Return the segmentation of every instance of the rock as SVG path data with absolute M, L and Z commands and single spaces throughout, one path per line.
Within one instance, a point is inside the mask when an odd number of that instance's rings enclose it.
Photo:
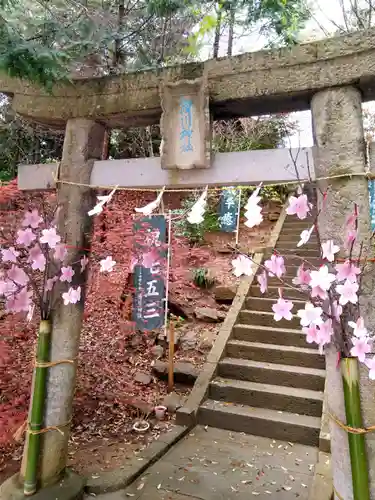
M 175 413 L 177 409 L 183 406 L 184 401 L 182 397 L 176 393 L 172 392 L 166 396 L 163 400 L 162 405 L 166 407 L 169 413 Z
M 201 341 L 199 345 L 199 349 L 203 350 L 207 350 L 211 349 L 216 339 L 217 335 L 218 334 L 214 331 L 209 331 L 205 332 Z
M 233 250 L 231 248 L 227 247 L 220 247 L 216 249 L 217 252 L 221 254 L 229 254 L 233 253 Z
M 142 413 L 143 415 L 147 415 L 152 413 L 153 409 L 153 406 L 139 399 L 133 398 L 135 399 L 131 399 L 125 400 L 123 402 L 128 405 Z
M 178 362 L 174 364 L 174 376 L 175 382 L 184 384 L 189 385 L 194 385 L 195 381 L 198 376 L 198 372 L 194 365 L 190 363 L 184 362 Z M 164 380 L 168 379 L 168 362 L 164 362 L 157 360 L 153 367 L 153 371 L 155 375 L 159 378 Z
M 151 350 L 151 352 L 152 356 L 156 359 L 160 359 L 163 355 L 164 353 L 164 349 L 162 345 L 154 345 Z
M 271 221 L 277 221 L 279 219 L 280 215 L 280 213 L 276 212 L 270 212 L 268 215 L 268 220 Z
M 144 385 L 148 385 L 151 383 L 152 379 L 151 375 L 148 374 L 143 372 L 136 372 L 135 376 L 134 377 L 134 381 L 140 383 Z
M 235 285 L 231 286 L 218 285 L 213 289 L 215 300 L 220 303 L 232 303 L 232 302 L 235 297 L 237 292 L 237 288 Z
M 184 351 L 190 350 L 195 348 L 197 343 L 197 339 L 196 338 L 197 334 L 194 330 L 190 330 L 185 333 L 186 334 L 181 337 L 180 345 L 180 349 Z
M 141 344 L 143 344 L 143 338 L 142 334 L 136 332 L 136 333 L 133 334 L 130 341 L 131 347 L 135 349 L 139 347 L 140 347 Z
M 216 309 L 204 307 L 197 307 L 194 312 L 197 319 L 202 321 L 214 323 L 220 322 L 224 320 L 226 315 L 221 311 L 216 310 Z
M 190 318 L 193 312 L 191 306 L 185 303 L 185 298 L 180 296 L 178 292 L 171 289 L 168 296 L 168 309 L 170 313 L 177 317 L 181 317 L 185 319 Z

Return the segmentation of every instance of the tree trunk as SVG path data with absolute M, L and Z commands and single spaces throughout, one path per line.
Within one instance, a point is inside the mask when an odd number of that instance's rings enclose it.
M 235 6 L 231 3 L 229 14 L 229 28 L 228 41 L 227 56 L 231 58 L 233 50 L 234 32 L 235 20 L 235 15 L 236 11 L 235 10 Z
M 221 5 L 218 5 L 217 16 L 217 21 L 215 31 L 215 35 L 213 47 L 213 57 L 214 59 L 218 58 L 221 33 L 222 9 L 221 11 Z
M 124 0 L 118 0 L 118 25 L 117 32 L 114 43 L 113 67 L 117 67 L 124 62 L 123 54 L 121 47 L 122 40 L 121 36 L 124 17 L 125 11 L 125 7 Z

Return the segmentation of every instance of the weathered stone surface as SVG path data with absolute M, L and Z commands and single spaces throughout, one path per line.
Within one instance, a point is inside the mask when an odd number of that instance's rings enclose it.
M 205 77 L 192 80 L 183 80 L 171 83 L 166 80 L 161 88 L 161 102 L 163 111 L 160 123 L 162 138 L 160 153 L 162 169 L 174 169 L 209 168 L 211 158 L 211 125 L 209 107 L 209 98 Z M 193 128 L 192 123 L 197 124 Z
M 195 309 L 194 313 L 197 319 L 201 320 L 202 321 L 215 323 L 218 322 L 222 322 L 225 318 L 225 313 L 212 308 L 203 307 L 199 307 Z
M 198 375 L 197 370 L 193 364 L 185 362 L 178 362 L 174 364 L 174 372 L 175 382 L 189 385 L 193 385 Z M 158 360 L 153 367 L 153 371 L 159 378 L 163 379 L 167 379 L 168 375 L 168 362 L 163 362 Z
M 151 414 L 153 410 L 153 406 L 150 404 L 146 402 L 136 398 L 131 398 L 129 399 L 124 401 L 124 403 L 139 411 L 144 415 L 146 415 Z
M 164 349 L 163 346 L 159 345 L 156 345 L 151 348 L 151 353 L 154 358 L 158 359 L 162 357 L 164 353 Z
M 314 96 L 311 103 L 314 137 L 317 148 L 314 164 L 317 175 L 323 177 L 346 173 L 360 174 L 366 171 L 361 98 L 361 94 L 356 88 L 350 87 L 323 90 Z M 319 217 L 319 226 L 322 240 L 332 239 L 342 247 L 345 221 L 349 213 L 353 211 L 353 202 L 357 203 L 360 216 L 359 233 L 358 241 L 369 239 L 370 231 L 368 184 L 365 176 L 349 176 L 345 178 L 333 179 L 320 183 L 321 192 L 327 192 L 326 209 L 322 210 Z M 331 448 L 334 485 L 343 499 L 353 500 L 351 472 L 347 433 L 331 421 Z M 335 348 L 331 347 L 327 350 L 326 359 L 328 407 L 342 421 L 346 422 L 341 373 L 337 368 L 337 357 Z M 366 267 L 366 274 L 362 283 L 362 292 L 360 297 L 361 313 L 367 326 L 372 330 L 375 325 L 375 310 L 373 305 L 374 269 L 372 264 Z M 365 426 L 374 425 L 375 403 L 374 397 L 375 382 L 369 380 L 367 367 L 361 366 L 361 406 Z M 370 477 L 371 497 L 375 497 L 375 434 L 369 433 L 366 438 Z M 363 253 L 373 258 L 371 249 Z M 317 202 L 322 205 L 321 196 Z
M 206 330 L 208 331 L 204 332 L 203 336 L 200 342 L 199 347 L 201 350 L 207 350 L 211 349 L 215 341 L 218 333 L 212 330 Z
M 197 332 L 193 330 L 189 330 L 181 337 L 180 348 L 181 350 L 185 351 L 190 350 L 195 348 L 197 343 Z
M 49 500 L 53 499 L 60 500 L 81 500 L 83 496 L 83 492 L 86 481 L 84 478 L 67 469 L 63 478 L 56 483 L 45 488 L 40 489 L 31 497 L 36 500 Z M 18 474 L 11 477 L 2 484 L 0 486 L 0 500 L 22 500 L 26 498 L 23 492 L 23 485 Z
M 163 400 L 162 405 L 165 406 L 170 413 L 175 413 L 177 409 L 183 406 L 184 398 L 182 397 L 178 394 L 174 392 L 170 392 Z
M 76 183 L 84 183 L 81 185 L 60 184 L 58 191 L 58 231 L 68 248 L 67 263 L 79 262 L 83 254 L 81 248 L 90 248 L 90 237 L 93 219 L 86 214 L 93 207 L 95 200 L 93 190 L 86 186 L 90 181 L 93 160 L 101 158 L 105 130 L 102 125 L 86 119 L 76 119 L 68 122 L 66 130 L 59 176 L 61 180 Z M 72 415 L 72 404 L 75 387 L 76 373 L 76 363 L 70 364 L 55 365 L 48 370 L 47 393 L 44 425 L 49 426 L 58 426 L 63 432 L 50 432 L 43 434 L 40 466 L 41 484 L 50 484 L 60 477 L 66 466 L 70 424 Z M 52 320 L 53 326 L 50 357 L 51 361 L 66 359 L 76 360 L 78 354 L 86 284 L 86 273 L 76 273 L 71 286 L 81 286 L 83 298 L 79 303 L 65 306 L 61 300 L 56 300 Z M 24 453 L 21 475 L 25 474 L 25 453 Z M 61 290 L 60 285 L 54 292 L 61 298 Z
M 215 286 L 214 291 L 213 289 L 215 300 L 218 302 L 227 303 L 231 303 L 233 300 L 236 294 L 237 290 L 237 286 L 233 285 L 234 286 L 230 286 L 218 285 L 219 286 Z
M 143 372 L 136 372 L 135 376 L 134 377 L 134 381 L 144 385 L 148 385 L 151 383 L 152 379 L 151 375 L 148 374 Z
M 373 99 L 375 94 L 374 78 L 375 74 L 375 30 L 373 29 L 288 48 L 244 54 L 234 57 L 189 64 L 117 76 L 74 81 L 74 85 L 69 84 L 56 87 L 51 95 L 35 86 L 1 75 L 0 91 L 15 95 L 12 107 L 19 113 L 43 122 L 62 126 L 68 119 L 83 116 L 102 120 L 111 126 L 138 125 L 143 126 L 158 122 L 161 114 L 159 87 L 162 80 L 174 82 L 183 79 L 195 79 L 207 73 L 210 106 L 216 119 L 221 118 L 307 109 L 314 91 L 332 86 L 356 84 L 361 88 L 365 99 Z

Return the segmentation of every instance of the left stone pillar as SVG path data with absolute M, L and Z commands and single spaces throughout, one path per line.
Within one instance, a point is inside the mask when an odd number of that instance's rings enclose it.
M 40 474 L 42 485 L 53 483 L 61 477 L 66 467 L 68 443 L 76 375 L 76 362 L 72 365 L 63 363 L 49 369 L 45 418 L 45 426 L 59 426 L 63 434 L 56 431 L 47 432 L 43 435 Z M 92 218 L 88 216 L 88 211 L 95 205 L 94 192 L 89 187 L 63 183 L 58 184 L 58 231 L 67 246 L 69 264 L 79 261 L 91 244 Z M 101 158 L 105 133 L 105 126 L 87 119 L 74 119 L 67 122 L 60 172 L 60 180 L 80 184 L 90 184 L 91 173 L 94 161 Z M 86 278 L 86 273 L 76 273 L 72 285 L 82 287 L 82 300 L 76 304 L 65 306 L 60 298 L 57 302 L 53 312 L 53 328 L 50 361 L 62 359 L 77 360 L 84 306 Z
M 74 364 L 59 364 L 49 369 L 48 376 L 44 427 L 58 427 L 62 432 L 51 430 L 42 435 L 42 440 L 39 475 L 41 488 L 50 486 L 60 481 L 64 476 L 67 460 L 68 445 L 72 415 L 72 405 L 75 387 L 77 360 L 84 306 L 86 278 L 86 272 L 74 274 L 72 286 L 81 286 L 82 296 L 80 303 L 65 306 L 60 296 L 56 296 L 52 313 L 53 328 L 50 357 L 51 362 L 66 359 L 73 360 Z M 95 160 L 101 159 L 105 134 L 105 127 L 97 122 L 85 119 L 72 119 L 67 122 L 62 157 L 59 174 L 60 181 L 68 181 L 59 183 L 57 191 L 58 211 L 58 231 L 68 250 L 67 262 L 71 264 L 80 260 L 90 247 L 91 242 L 92 220 L 87 213 L 95 203 L 95 194 L 91 188 L 78 184 L 90 184 L 91 172 Z M 18 498 L 16 492 L 10 493 L 11 488 L 6 488 L 4 484 L 0 491 L 0 500 Z M 13 481 L 13 487 L 21 486 L 25 463 L 23 459 L 20 477 Z M 43 489 L 33 497 L 37 498 Z M 27 447 L 26 439 L 24 459 Z M 56 496 L 51 490 L 51 495 Z

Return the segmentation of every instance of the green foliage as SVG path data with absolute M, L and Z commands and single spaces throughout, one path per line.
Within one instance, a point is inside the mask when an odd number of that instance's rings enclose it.
M 174 315 L 175 314 L 170 314 L 169 319 L 170 323 L 174 323 L 175 328 L 180 328 L 184 325 L 185 321 L 185 320 L 183 317 Z
M 282 145 L 284 138 L 295 130 L 296 124 L 288 119 L 285 115 L 276 115 L 272 116 L 264 116 L 256 118 L 243 118 L 235 120 L 218 121 L 214 123 L 213 134 L 213 148 L 215 152 L 232 152 L 275 148 Z
M 220 228 L 220 224 L 217 212 L 217 199 L 209 198 L 207 209 L 204 215 L 204 221 L 200 224 L 190 224 L 187 220 L 186 214 L 190 210 L 197 200 L 196 197 L 192 196 L 183 200 L 181 204 L 182 208 L 174 211 L 174 215 L 181 216 L 174 223 L 175 234 L 178 236 L 182 236 L 187 238 L 191 244 L 201 243 L 204 239 L 204 233 L 212 231 L 218 231 Z
M 212 287 L 215 283 L 215 278 L 212 274 L 209 269 L 205 268 L 196 268 L 192 270 L 193 277 L 193 281 L 196 286 L 203 289 L 208 289 Z
M 247 20 L 250 25 L 259 22 L 262 24 L 261 30 L 268 35 L 271 44 L 279 44 L 292 45 L 297 43 L 297 35 L 311 15 L 305 0 L 252 0 L 248 1 L 244 0 L 243 4 L 247 5 Z

